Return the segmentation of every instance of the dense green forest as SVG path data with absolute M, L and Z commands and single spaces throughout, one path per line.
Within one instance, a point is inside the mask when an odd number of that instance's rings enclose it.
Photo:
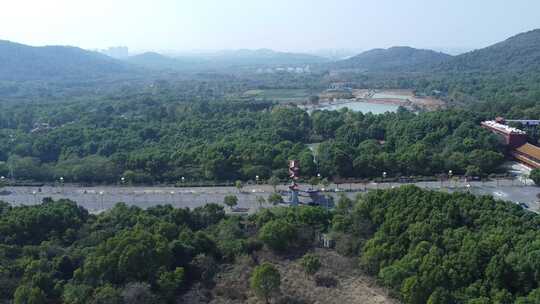
M 452 170 L 457 174 L 481 175 L 494 172 L 504 158 L 496 137 L 478 126 L 483 116 L 470 111 L 454 110 L 415 114 L 402 109 L 397 112 L 380 115 L 365 114 L 348 111 L 317 111 L 310 114 L 294 106 L 280 105 L 270 101 L 260 101 L 214 96 L 208 91 L 205 98 L 197 100 L 171 95 L 170 90 L 164 90 L 161 94 L 142 93 L 123 98 L 108 98 L 75 102 L 38 105 L 1 105 L 0 117 L 0 175 L 8 176 L 12 168 L 15 178 L 22 180 L 56 181 L 62 176 L 66 182 L 99 183 L 116 183 L 123 177 L 130 183 L 176 183 L 183 177 L 190 181 L 226 181 L 264 179 L 272 177 L 285 178 L 288 159 L 299 159 L 303 175 L 306 179 L 319 173 L 328 178 L 374 178 L 386 171 L 389 176 L 436 175 Z M 313 153 L 307 146 L 311 143 L 320 143 Z
M 398 291 L 404 303 L 538 303 L 540 299 L 537 256 L 539 239 L 538 228 L 540 223 L 537 215 L 523 210 L 514 204 L 501 202 L 487 196 L 476 197 L 469 194 L 431 192 L 412 187 L 404 187 L 398 190 L 371 192 L 354 206 L 350 214 L 342 216 L 338 222 L 334 216 L 334 226 L 347 233 L 365 235 L 369 231 L 374 233 L 365 237 L 362 243 L 360 262 L 364 269 L 378 276 L 382 283 Z
M 483 175 L 495 172 L 504 159 L 504 150 L 493 136 L 479 128 L 479 121 L 501 115 L 508 118 L 537 118 L 540 114 L 540 75 L 536 68 L 540 31 L 532 31 L 514 37 L 488 48 L 444 59 L 444 64 L 429 63 L 412 70 L 388 72 L 375 70 L 367 72 L 320 67 L 310 74 L 277 73 L 255 74 L 202 72 L 189 74 L 157 72 L 130 80 L 113 77 L 114 81 L 58 82 L 0 82 L 0 175 L 43 182 L 57 181 L 62 176 L 66 182 L 95 183 L 118 183 L 122 177 L 131 184 L 176 183 L 183 177 L 190 182 L 228 182 L 272 177 L 285 178 L 287 159 L 299 159 L 305 179 L 319 173 L 328 179 L 365 178 L 380 177 L 384 171 L 391 177 L 418 175 L 439 175 L 452 170 L 455 174 Z M 310 115 L 296 106 L 270 99 L 253 99 L 243 93 L 250 90 L 281 89 L 301 89 L 316 95 L 333 83 L 340 83 L 351 88 L 399 88 L 414 89 L 418 95 L 435 95 L 446 101 L 448 109 L 432 113 L 414 113 L 401 109 L 396 113 L 373 115 L 344 111 L 338 112 L 316 111 Z M 529 129 L 530 141 L 537 144 L 540 135 L 537 129 Z M 378 61 L 396 60 L 393 54 L 383 56 Z
M 165 206 L 152 207 L 145 210 L 120 204 L 100 215 L 93 215 L 70 201 L 45 201 L 42 205 L 10 207 L 2 202 L 0 209 L 0 303 L 14 299 L 15 303 L 147 303 L 164 302 L 173 303 L 195 284 L 202 284 L 211 288 L 217 275 L 238 259 L 250 258 L 262 267 L 254 269 L 251 284 L 254 293 L 264 297 L 275 296 L 256 282 L 273 279 L 272 286 L 279 288 L 279 273 L 269 264 L 255 257 L 262 251 L 271 251 L 285 259 L 298 259 L 314 246 L 317 233 L 326 232 L 336 241 L 335 249 L 340 254 L 358 258 L 358 266 L 366 272 L 377 276 L 381 283 L 395 291 L 395 295 L 405 303 L 536 303 L 540 302 L 538 248 L 540 223 L 537 216 L 509 202 L 497 201 L 487 196 L 476 197 L 466 193 L 446 193 L 422 190 L 413 186 L 406 186 L 398 189 L 373 191 L 353 201 L 342 196 L 334 210 L 330 211 L 317 207 L 271 208 L 247 217 L 229 216 L 224 213 L 223 207 L 212 204 L 189 211 Z M 321 265 L 315 256 L 306 254 L 299 262 L 308 274 L 315 274 Z
M 322 208 L 314 207 L 267 210 L 249 218 L 226 216 L 222 206 L 211 204 L 191 210 L 175 209 L 170 206 L 157 206 L 145 210 L 120 204 L 100 215 L 92 215 L 71 201 L 47 201 L 41 205 L 20 207 L 11 207 L 3 202 L 0 206 L 0 303 L 8 303 L 11 298 L 16 304 L 23 303 L 175 303 L 176 298 L 195 283 L 211 284 L 214 276 L 224 264 L 233 262 L 235 258 L 260 250 L 264 245 L 277 252 L 310 246 L 317 231 L 324 231 L 329 226 L 331 214 Z
M 186 69 L 182 60 L 148 54 L 122 61 L 73 47 L 31 47 L 0 40 L 0 167 L 1 187 L 11 179 L 21 183 L 29 181 L 95 184 L 172 184 L 185 183 L 286 180 L 288 159 L 298 159 L 304 181 L 318 175 L 336 181 L 389 177 L 446 175 L 450 170 L 458 175 L 483 176 L 498 172 L 507 152 L 496 136 L 478 126 L 482 120 L 503 116 L 507 118 L 536 119 L 540 116 L 540 30 L 523 33 L 489 47 L 456 56 L 404 47 L 369 51 L 348 60 L 330 63 L 317 57 L 261 50 L 228 54 L 225 58 Z M 357 261 L 356 265 L 407 304 L 540 303 L 540 217 L 511 203 L 471 194 L 434 192 L 408 186 L 391 190 L 371 191 L 352 200 L 342 196 L 333 210 L 310 206 L 265 209 L 248 216 L 231 216 L 217 203 L 189 210 L 160 206 L 142 209 L 121 203 L 101 214 L 91 214 L 73 201 L 45 199 L 41 205 L 15 207 L 0 201 L 0 303 L 30 304 L 135 303 L 178 303 L 189 290 L 211 290 L 221 274 L 242 258 L 257 266 L 244 287 L 266 302 L 275 297 L 277 303 L 305 303 L 300 299 L 280 299 L 278 292 L 282 278 L 279 269 L 262 257 L 269 252 L 279 259 L 299 261 L 306 278 L 316 274 L 322 263 L 311 253 L 321 232 L 335 242 L 335 252 Z M 319 102 L 317 95 L 335 84 L 348 92 L 354 89 L 411 89 L 419 96 L 434 96 L 446 102 L 445 108 L 434 112 L 399 110 L 375 116 L 347 110 L 306 112 L 299 105 Z M 313 96 L 291 102 L 250 95 L 245 92 L 270 89 L 301 90 Z M 256 71 L 262 61 L 272 65 L 313 63 L 313 67 L 301 72 Z M 538 127 L 527 129 L 530 141 L 538 145 L 540 134 Z M 238 198 L 228 195 L 224 203 L 234 207 Z M 328 289 L 339 284 L 327 277 Z M 536 170 L 531 177 L 540 180 Z

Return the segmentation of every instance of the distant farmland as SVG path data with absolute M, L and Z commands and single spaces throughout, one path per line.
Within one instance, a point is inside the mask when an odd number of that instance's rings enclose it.
M 275 101 L 281 103 L 287 103 L 291 102 L 296 103 L 305 101 L 312 95 L 318 93 L 316 92 L 313 93 L 306 89 L 266 89 L 264 90 L 249 90 L 243 93 L 241 97 L 248 98 L 263 99 Z

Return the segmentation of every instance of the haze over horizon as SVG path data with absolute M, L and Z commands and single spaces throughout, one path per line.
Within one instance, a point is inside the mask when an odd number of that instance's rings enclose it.
M 300 52 L 324 49 L 359 49 L 384 48 L 398 45 L 441 50 L 482 48 L 524 31 L 540 28 L 540 2 L 529 0 L 516 0 L 510 5 L 504 0 L 484 0 L 472 2 L 463 0 L 439 2 L 424 0 L 394 2 L 388 0 L 378 1 L 372 0 L 356 1 L 352 0 L 320 1 L 297 0 L 292 3 L 286 0 L 264 1 L 233 0 L 225 2 L 215 0 L 189 1 L 157 0 L 153 1 L 141 0 L 96 1 L 73 0 L 39 1 L 22 0 L 15 2 L 6 3 L 0 14 L 0 39 L 33 45 L 70 45 L 90 49 L 96 49 L 119 45 L 127 46 L 134 51 L 185 51 L 196 50 L 253 49 L 266 48 L 275 50 Z

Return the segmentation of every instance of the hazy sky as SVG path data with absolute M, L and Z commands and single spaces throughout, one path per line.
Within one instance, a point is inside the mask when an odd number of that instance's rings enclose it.
M 0 38 L 33 45 L 73 45 L 91 49 L 124 44 L 134 50 L 173 50 L 255 48 L 270 48 L 279 50 L 298 51 L 331 48 L 343 48 L 364 49 L 402 45 L 429 48 L 479 48 L 501 40 L 520 32 L 540 27 L 540 0 L 329 0 L 109 0 L 0 0 Z

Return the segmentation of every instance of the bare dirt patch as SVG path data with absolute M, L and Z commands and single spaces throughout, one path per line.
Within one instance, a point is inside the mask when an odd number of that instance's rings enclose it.
M 357 266 L 357 260 L 352 258 L 348 258 L 341 256 L 334 251 L 318 249 L 315 253 L 321 261 L 322 265 L 318 275 L 333 278 L 337 281 L 337 285 L 334 289 L 316 285 L 315 277 L 306 276 L 297 260 L 282 264 L 278 264 L 282 277 L 282 293 L 287 296 L 303 299 L 308 303 L 359 303 L 368 304 L 399 303 L 395 300 L 390 298 L 385 290 L 376 286 L 372 278 L 368 277 L 359 270 Z
M 359 90 L 353 90 L 352 93 L 355 99 L 371 103 L 385 104 L 389 104 L 403 106 L 410 109 L 418 108 L 430 111 L 436 110 L 444 108 L 445 104 L 443 101 L 434 97 L 426 96 L 416 96 L 411 90 L 399 89 L 377 90 L 372 90 L 363 89 Z
M 306 276 L 299 263 L 299 256 L 287 257 L 277 256 L 266 251 L 257 252 L 256 256 L 239 258 L 236 263 L 227 267 L 216 278 L 216 283 L 214 287 L 205 291 L 200 287 L 192 289 L 183 300 L 189 300 L 193 303 L 231 304 L 242 303 L 264 303 L 249 290 L 249 279 L 252 271 L 256 264 L 265 261 L 273 263 L 279 270 L 282 278 L 280 294 L 274 297 L 272 303 L 283 303 L 344 304 L 351 303 L 374 304 L 387 304 L 400 303 L 396 300 L 391 298 L 386 290 L 377 286 L 373 279 L 364 274 L 357 266 L 357 259 L 344 257 L 331 250 L 317 249 L 312 252 L 318 256 L 322 264 L 320 271 L 314 276 Z M 321 279 L 332 284 L 317 284 Z

